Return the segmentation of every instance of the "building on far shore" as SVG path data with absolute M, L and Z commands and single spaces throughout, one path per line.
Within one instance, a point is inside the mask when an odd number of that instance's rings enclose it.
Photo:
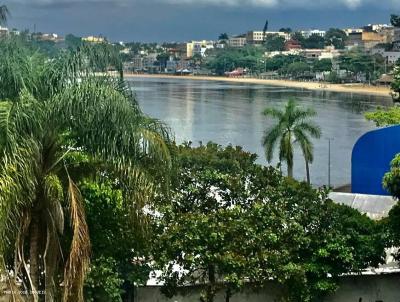
M 8 35 L 9 33 L 9 29 L 6 27 L 1 27 L 0 25 L 0 37 L 4 37 Z
M 104 37 L 100 36 L 89 36 L 87 37 L 83 37 L 82 40 L 87 42 L 94 43 L 102 43 L 106 42 L 106 39 Z
M 290 39 L 290 35 L 289 33 L 281 32 L 273 32 L 269 31 L 265 32 L 265 36 L 263 31 L 250 31 L 246 34 L 246 38 L 247 44 L 258 45 L 260 45 L 264 43 L 265 37 L 269 36 L 275 36 L 273 35 L 279 36 L 284 38 L 285 40 L 286 41 Z
M 386 59 L 386 63 L 389 64 L 395 64 L 399 59 L 400 61 L 400 51 L 385 51 L 385 49 L 381 48 L 373 48 L 370 53 L 373 54 L 378 54 L 382 56 L 382 57 Z
M 394 50 L 400 51 L 400 27 L 395 27 L 394 30 L 393 44 Z
M 243 47 L 247 44 L 247 40 L 246 35 L 240 35 L 238 36 L 230 37 L 227 41 L 228 46 L 235 48 L 239 48 Z
M 214 47 L 214 41 L 211 41 L 204 40 L 200 41 L 192 41 L 188 43 L 186 43 L 186 57 L 188 58 L 192 58 L 195 54 L 199 55 L 203 57 L 205 56 L 207 50 L 215 48 Z
M 301 31 L 301 33 L 305 38 L 309 38 L 310 36 L 315 35 L 322 37 L 325 37 L 326 33 L 326 31 L 315 29 L 311 30 L 305 30 Z
M 302 49 L 302 47 L 299 41 L 292 39 L 289 40 L 285 42 L 285 46 L 284 46 L 286 51 L 288 51 L 298 49 Z

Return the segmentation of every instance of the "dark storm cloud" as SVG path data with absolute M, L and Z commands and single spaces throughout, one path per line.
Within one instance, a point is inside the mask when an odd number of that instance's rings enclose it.
M 270 21 L 271 28 L 287 27 L 302 28 L 359 26 L 368 23 L 387 23 L 390 13 L 400 12 L 400 0 L 256 0 L 78 0 L 0 0 L 9 6 L 13 16 L 10 22 L 10 26 L 33 29 L 35 23 L 37 30 L 45 32 L 56 32 L 61 34 L 72 33 L 79 35 L 103 34 L 114 40 L 171 41 L 182 41 L 190 39 L 211 38 L 216 38 L 220 32 L 227 32 L 233 34 L 245 32 L 250 29 L 261 29 L 267 17 Z

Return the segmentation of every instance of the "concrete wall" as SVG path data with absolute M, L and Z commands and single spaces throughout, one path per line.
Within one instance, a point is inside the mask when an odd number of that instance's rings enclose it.
M 324 300 L 324 302 L 400 302 L 400 274 L 389 274 L 385 275 L 357 276 L 343 277 L 338 291 Z M 138 289 L 134 302 L 195 302 L 199 301 L 200 290 L 196 287 L 189 291 L 191 293 L 184 296 L 177 296 L 171 299 L 165 298 L 160 292 L 158 287 L 147 287 Z M 259 292 L 245 291 L 231 298 L 230 302 L 275 302 L 279 301 L 279 289 L 271 284 L 267 287 Z M 216 297 L 215 302 L 225 302 L 224 294 L 221 292 Z

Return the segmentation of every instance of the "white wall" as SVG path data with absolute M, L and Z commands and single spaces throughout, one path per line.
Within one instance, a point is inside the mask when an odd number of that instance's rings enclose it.
M 400 302 L 400 274 L 389 274 L 387 275 L 357 276 L 345 277 L 341 281 L 339 290 L 334 294 L 326 298 L 323 302 L 376 302 L 380 301 L 385 302 Z M 198 302 L 200 293 L 198 287 L 187 291 L 191 293 L 184 296 L 177 296 L 171 299 L 165 298 L 160 292 L 158 287 L 147 287 L 138 289 L 134 302 Z M 279 289 L 271 284 L 265 288 L 257 292 L 248 290 L 234 296 L 230 300 L 230 302 L 274 302 L 279 301 Z M 220 292 L 216 297 L 215 302 L 225 302 L 224 292 Z

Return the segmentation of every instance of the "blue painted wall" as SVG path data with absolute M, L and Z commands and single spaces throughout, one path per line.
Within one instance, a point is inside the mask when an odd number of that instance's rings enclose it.
M 355 145 L 352 154 L 352 192 L 356 193 L 378 195 L 389 195 L 388 192 L 383 189 L 382 182 L 384 174 L 390 170 L 390 163 L 396 154 L 400 153 L 400 124 L 399 126 L 395 126 L 378 129 L 367 133 L 360 138 Z

